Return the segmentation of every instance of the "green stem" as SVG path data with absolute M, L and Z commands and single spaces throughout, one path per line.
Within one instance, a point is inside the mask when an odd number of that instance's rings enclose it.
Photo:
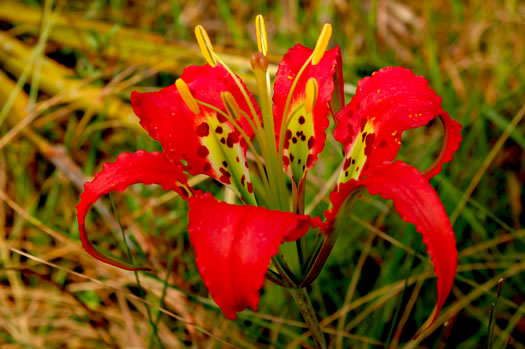
M 117 212 L 115 204 L 113 199 L 111 193 L 109 195 L 112 207 L 122 235 L 122 238 L 125 244 L 128 257 L 131 264 L 133 264 L 133 259 L 130 248 L 127 242 L 127 239 L 122 226 L 118 212 Z M 160 348 L 165 348 L 160 338 L 157 325 L 153 320 L 151 312 L 149 305 L 145 302 L 145 306 L 149 323 L 153 331 L 153 335 L 158 343 Z M 145 294 L 140 281 L 139 275 L 137 270 L 135 270 L 134 273 L 139 293 L 140 298 L 145 299 Z
M 315 311 L 308 295 L 306 288 L 300 288 L 298 289 L 289 289 L 297 305 L 306 324 L 309 329 L 316 344 L 317 348 L 327 348 L 326 339 L 322 330 Z
M 338 210 L 344 214 L 339 213 L 333 222 L 331 222 L 331 226 L 324 231 L 323 236 L 323 243 L 319 251 L 316 255 L 312 266 L 307 269 L 305 277 L 298 287 L 307 287 L 316 279 L 326 262 L 334 246 L 340 232 L 346 224 L 346 217 L 355 202 L 355 199 L 361 191 L 363 187 L 359 187 L 347 196 L 343 204 Z

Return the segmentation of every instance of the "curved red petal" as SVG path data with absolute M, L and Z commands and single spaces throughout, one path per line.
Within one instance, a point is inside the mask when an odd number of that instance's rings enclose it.
M 183 198 L 188 199 L 192 194 L 191 188 L 187 185 L 186 177 L 182 172 L 181 168 L 166 158 L 163 153 L 157 152 L 148 153 L 144 151 L 139 151 L 135 153 L 124 153 L 119 155 L 114 163 L 105 163 L 101 172 L 97 173 L 95 177 L 92 181 L 85 184 L 85 189 L 80 197 L 80 201 L 77 206 L 77 217 L 79 228 L 81 242 L 86 251 L 95 258 L 103 262 L 128 270 L 132 270 L 149 269 L 137 267 L 104 255 L 95 248 L 90 241 L 85 230 L 85 217 L 91 206 L 102 196 L 107 194 L 112 191 L 122 191 L 131 185 L 136 183 L 153 184 L 160 184 L 164 190 L 173 190 L 180 194 Z
M 448 113 L 445 112 L 440 115 L 443 125 L 444 133 L 443 140 L 443 144 L 440 156 L 428 169 L 423 172 L 424 176 L 429 180 L 433 177 L 441 172 L 443 164 L 448 162 L 452 160 L 455 152 L 459 149 L 460 141 L 461 143 L 462 138 L 460 134 L 462 129 L 462 125 L 457 122 L 450 117 Z
M 308 64 L 299 78 L 293 93 L 288 111 L 288 116 L 290 124 L 286 130 L 284 147 L 285 163 L 286 168 L 290 167 L 297 183 L 307 169 L 311 168 L 319 153 L 323 150 L 326 138 L 325 131 L 329 123 L 328 116 L 330 112 L 328 105 L 332 97 L 334 86 L 333 78 L 340 53 L 339 47 L 335 47 L 325 53 L 323 57 L 317 65 Z M 277 140 L 279 142 L 281 124 L 287 99 L 293 83 L 300 70 L 311 55 L 313 50 L 298 44 L 289 50 L 279 65 L 275 80 L 273 100 L 274 104 L 274 116 Z M 318 84 L 318 96 L 312 113 L 308 113 L 304 107 L 306 84 L 310 78 L 315 78 Z
M 427 248 L 437 276 L 437 291 L 438 297 L 435 309 L 429 320 L 429 327 L 437 316 L 452 288 L 457 266 L 457 253 L 455 236 L 448 216 L 436 192 L 421 173 L 413 167 L 400 161 L 392 163 L 388 162 L 374 168 L 369 175 L 357 181 L 352 180 L 340 185 L 339 191 L 331 193 L 330 199 L 334 208 L 325 214 L 329 220 L 333 220 L 339 214 L 348 214 L 338 211 L 350 193 L 360 186 L 364 186 L 368 189 L 369 193 L 374 195 L 378 194 L 387 199 L 393 200 L 396 209 L 402 219 L 415 225 L 417 231 L 422 234 L 422 238 Z
M 222 115 L 213 109 L 200 105 L 198 114 L 194 114 L 183 101 L 175 84 L 157 92 L 149 93 L 132 92 L 131 103 L 135 112 L 140 119 L 140 123 L 149 133 L 152 137 L 160 142 L 167 157 L 178 163 L 182 160 L 187 171 L 191 174 L 206 174 L 226 184 L 230 184 L 235 179 L 239 183 L 243 174 L 249 179 L 249 172 L 246 167 L 245 157 L 247 145 L 240 132 Z M 239 106 L 248 116 L 252 117 L 248 104 L 232 77 L 223 66 L 219 65 L 215 67 L 206 66 L 191 66 L 185 69 L 180 78 L 185 82 L 194 98 L 226 112 L 221 97 L 221 92 L 229 91 Z M 246 119 L 242 116 L 240 126 L 251 140 L 254 133 Z M 256 115 L 260 117 L 258 108 L 254 98 L 244 87 L 255 109 Z M 249 180 L 247 180 L 240 185 L 247 191 Z
M 443 155 L 427 173 L 427 179 L 440 172 L 443 163 L 451 160 L 454 152 L 459 148 L 461 125 L 454 121 L 441 107 L 441 99 L 429 86 L 424 77 L 414 75 L 410 70 L 399 67 L 387 67 L 376 72 L 371 76 L 359 81 L 356 93 L 350 103 L 336 115 L 337 124 L 334 133 L 335 138 L 344 145 L 347 156 L 353 151 L 353 159 L 361 156 L 362 163 L 354 165 L 365 170 L 386 161 L 392 161 L 396 156 L 401 144 L 401 135 L 404 130 L 425 125 L 435 117 L 439 115 L 444 120 L 445 131 Z M 357 180 L 360 171 L 354 171 L 357 175 L 347 177 Z M 359 153 L 355 153 L 358 146 Z
M 211 295 L 226 317 L 233 320 L 237 317 L 237 313 L 249 307 L 256 311 L 260 296 L 259 291 L 263 285 L 266 272 L 270 264 L 270 260 L 277 252 L 280 244 L 284 241 L 294 241 L 304 235 L 310 227 L 310 217 L 286 212 L 274 211 L 254 206 L 237 206 L 216 201 L 210 194 L 199 197 L 195 196 L 189 200 L 189 223 L 188 232 L 196 253 L 196 262 L 203 280 Z

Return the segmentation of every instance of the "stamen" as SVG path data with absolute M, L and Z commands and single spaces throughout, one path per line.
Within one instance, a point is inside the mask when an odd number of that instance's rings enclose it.
M 221 98 L 224 105 L 228 114 L 229 114 L 231 118 L 237 121 L 239 121 L 241 116 L 241 111 L 239 107 L 232 94 L 228 91 L 223 91 L 225 92 L 221 92 Z
M 214 50 L 208 35 L 205 29 L 200 25 L 195 26 L 195 33 L 197 40 L 198 44 L 203 55 L 208 64 L 214 67 L 218 64 L 214 56 Z
M 313 109 L 318 97 L 318 84 L 315 78 L 310 78 L 307 83 L 306 88 L 305 109 L 307 113 L 312 113 Z
M 200 113 L 200 109 L 196 101 L 190 91 L 187 85 L 183 80 L 179 78 L 179 79 L 176 80 L 175 84 L 178 91 L 181 97 L 186 105 L 194 114 L 198 114 Z
M 267 38 L 266 29 L 263 16 L 261 15 L 257 15 L 256 18 L 256 32 L 258 48 L 259 52 L 263 53 L 266 57 L 267 54 L 268 48 L 268 42 Z
M 249 107 L 252 117 L 255 122 L 256 128 L 252 127 L 252 121 L 249 117 L 247 119 L 255 133 L 259 141 L 262 139 L 260 133 L 262 129 L 259 118 L 255 110 L 255 108 L 251 100 L 245 87 L 241 82 L 237 76 L 228 66 L 225 62 L 221 60 L 217 54 L 213 52 L 214 59 L 224 67 L 235 83 L 239 89 Z
M 323 56 L 325 52 L 331 37 L 332 29 L 331 24 L 325 24 L 318 39 L 313 53 L 312 64 L 313 65 L 315 65 L 319 63 Z

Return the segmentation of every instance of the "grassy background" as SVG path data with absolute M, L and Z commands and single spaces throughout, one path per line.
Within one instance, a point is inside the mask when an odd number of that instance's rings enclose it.
M 312 285 L 311 296 L 333 347 L 472 348 L 524 348 L 525 336 L 525 236 L 523 206 L 523 185 L 525 178 L 524 96 L 525 88 L 525 4 L 517 0 L 448 1 L 295 1 L 128 1 L 120 0 L 74 1 L 28 1 L 0 2 L 0 342 L 1 348 L 172 347 L 261 347 L 288 348 L 313 346 L 289 294 L 279 287 L 267 282 L 258 312 L 244 311 L 235 322 L 226 320 L 210 299 L 197 271 L 187 233 L 187 210 L 184 200 L 157 187 L 137 185 L 112 196 L 136 263 L 149 264 L 154 271 L 137 275 L 99 263 L 82 251 L 74 210 L 84 182 L 120 153 L 139 149 L 160 150 L 160 146 L 141 130 L 128 102 L 131 90 L 149 91 L 172 84 L 185 66 L 204 63 L 194 41 L 193 27 L 200 23 L 207 29 L 218 52 L 251 85 L 249 58 L 256 48 L 253 20 L 257 13 L 265 15 L 273 64 L 297 41 L 312 47 L 324 22 L 333 23 L 332 45 L 341 45 L 348 101 L 358 79 L 385 65 L 403 65 L 426 77 L 443 100 L 444 108 L 463 125 L 463 142 L 453 161 L 432 181 L 454 223 L 459 253 L 458 275 L 451 296 L 432 329 L 414 341 L 412 337 L 431 311 L 436 299 L 434 272 L 414 227 L 402 222 L 390 203 L 366 194 L 356 205 L 348 233 L 342 235 L 318 280 Z M 106 196 L 89 215 L 86 227 L 99 247 L 125 259 L 126 251 L 110 201 Z M 407 131 L 399 158 L 425 169 L 440 146 L 442 130 L 432 125 L 424 129 Z M 330 138 L 322 161 L 313 169 L 307 197 L 319 203 L 308 207 L 317 216 L 327 207 L 326 182 L 341 159 L 338 145 Z M 196 176 L 191 183 L 223 195 L 221 189 L 211 181 Z

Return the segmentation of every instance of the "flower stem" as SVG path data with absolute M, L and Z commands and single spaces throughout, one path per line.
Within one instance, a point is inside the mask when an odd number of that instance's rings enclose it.
M 299 288 L 295 289 L 289 289 L 296 303 L 307 326 L 310 331 L 315 342 L 317 347 L 323 349 L 327 348 L 326 339 L 322 330 L 315 311 L 308 295 L 306 288 Z

